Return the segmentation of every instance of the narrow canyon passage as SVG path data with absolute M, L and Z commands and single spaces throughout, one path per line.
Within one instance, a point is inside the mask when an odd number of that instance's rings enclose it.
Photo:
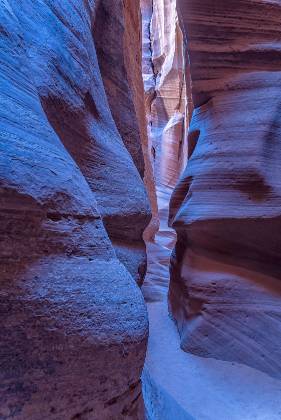
M 181 174 L 186 164 L 188 148 L 187 144 L 188 106 L 186 89 L 183 35 L 178 22 L 176 7 L 176 1 L 155 2 L 151 0 L 145 0 L 141 2 L 142 22 L 142 72 L 144 84 L 148 139 L 157 199 L 157 212 L 155 216 L 156 221 L 152 220 L 145 233 L 148 259 L 148 265 L 146 277 L 142 289 L 147 301 L 153 301 L 162 300 L 166 296 L 169 283 L 169 273 L 170 255 L 176 241 L 175 230 L 168 226 L 169 204 L 172 193 Z M 155 225 L 159 226 L 155 234 Z
M 277 0 L 12 0 L 0 1 L 0 420 L 281 420 L 281 414 L 281 105 L 281 3 Z

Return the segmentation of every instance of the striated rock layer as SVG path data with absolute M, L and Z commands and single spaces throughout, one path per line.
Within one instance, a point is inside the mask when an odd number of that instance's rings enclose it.
M 178 19 L 176 7 L 176 1 L 142 0 L 143 38 L 143 78 L 144 82 L 148 125 L 147 129 L 151 150 L 151 157 L 153 165 L 157 197 L 159 221 L 159 228 L 154 241 L 147 241 L 148 259 L 148 272 L 143 289 L 147 300 L 162 300 L 166 295 L 169 279 L 168 271 L 170 254 L 175 242 L 175 231 L 168 226 L 168 211 L 170 197 L 181 172 L 185 165 L 187 157 L 186 131 L 187 119 L 187 110 L 185 72 L 185 63 L 183 51 L 184 42 Z
M 187 36 L 194 106 L 189 135 L 189 161 L 171 200 L 171 218 L 179 236 L 172 261 L 171 280 L 169 295 L 171 313 L 177 322 L 183 348 L 197 355 L 243 363 L 277 377 L 281 377 L 281 281 L 280 262 L 281 240 L 280 231 L 281 187 L 279 175 L 281 161 L 280 148 L 280 135 L 281 119 L 279 94 L 281 79 L 280 29 L 281 7 L 279 2 L 266 0 L 232 1 L 225 2 L 209 0 L 177 0 Z
M 124 144 L 132 157 L 136 167 L 147 185 L 154 215 L 157 211 L 156 196 L 152 172 L 152 166 L 148 154 L 148 142 L 146 130 L 146 120 L 144 104 L 144 92 L 141 69 L 141 21 L 139 1 L 120 1 L 103 0 L 97 5 L 95 23 L 93 30 L 100 68 L 107 96 L 112 114 Z M 118 256 L 140 285 L 143 281 L 146 270 L 146 251 L 144 242 L 142 237 L 144 229 L 148 224 L 147 213 L 144 208 L 143 214 L 128 213 L 128 222 L 119 229 L 119 213 L 103 219 Z M 131 194 L 130 200 L 138 200 L 139 194 L 136 190 L 134 195 Z M 120 181 L 126 188 L 129 181 L 124 182 L 124 174 Z M 118 199 L 122 199 L 122 194 Z
M 1 273 L 0 370 L 0 419 L 108 419 L 143 418 L 143 406 L 139 379 L 144 360 L 147 337 L 147 316 L 142 296 L 132 277 L 117 257 L 104 226 L 104 222 L 110 236 L 131 238 L 140 242 L 142 233 L 150 218 L 149 204 L 142 180 L 122 141 L 110 112 L 96 57 L 93 35 L 96 5 L 103 2 L 68 0 L 61 2 L 29 0 L 3 0 L 0 12 L 0 78 L 1 82 L 0 119 L 0 269 Z M 143 260 L 136 251 L 134 267 L 143 266 Z

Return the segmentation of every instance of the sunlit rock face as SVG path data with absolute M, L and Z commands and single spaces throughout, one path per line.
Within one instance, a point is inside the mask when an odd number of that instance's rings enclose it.
M 168 217 L 169 199 L 187 159 L 186 131 L 187 119 L 187 108 L 183 35 L 179 25 L 176 7 L 176 1 L 141 0 L 143 26 L 143 76 L 145 91 L 148 126 L 148 134 L 154 171 L 158 206 L 159 229 L 154 241 L 148 242 L 148 272 L 143 290 L 147 300 L 161 300 L 166 294 L 169 278 L 169 257 L 175 241 L 175 231 L 168 226 Z
M 280 225 L 281 201 L 280 166 L 280 129 L 281 125 L 280 98 L 281 71 L 280 32 L 281 4 L 275 1 L 248 1 L 178 0 L 178 6 L 186 30 L 195 110 L 192 117 L 189 136 L 189 160 L 185 171 L 173 195 L 171 203 L 171 218 L 179 236 L 172 262 L 172 276 L 169 295 L 171 312 L 177 322 L 184 349 L 198 355 L 247 364 L 274 376 L 281 377 L 281 311 L 280 254 L 281 246 Z
M 148 199 L 139 173 L 118 132 L 109 108 L 96 58 L 93 35 L 96 1 L 65 1 L 3 0 L 0 9 L 0 76 L 1 80 L 0 121 L 0 181 L 1 245 L 0 249 L 1 273 L 1 335 L 1 370 L 0 417 L 24 419 L 143 419 L 143 407 L 139 380 L 144 360 L 147 336 L 147 316 L 142 296 L 133 278 L 117 257 L 103 224 L 102 217 L 110 234 L 133 236 L 140 240 L 142 231 L 150 219 Z

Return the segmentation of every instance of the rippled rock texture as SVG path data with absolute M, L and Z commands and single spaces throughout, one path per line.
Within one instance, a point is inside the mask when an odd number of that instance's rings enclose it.
M 120 136 L 110 111 L 98 65 L 93 36 L 98 15 L 97 7 L 107 2 L 67 0 L 59 2 L 44 0 L 2 0 L 0 14 L 0 77 L 1 81 L 0 120 L 0 200 L 1 322 L 0 334 L 1 368 L 0 419 L 106 419 L 143 418 L 143 407 L 139 380 L 144 360 L 147 336 L 147 315 L 141 294 L 129 270 L 140 283 L 145 271 L 145 261 L 139 250 L 142 246 L 142 233 L 151 218 L 148 200 L 140 174 L 143 170 L 141 151 L 134 135 L 125 140 L 138 150 L 138 171 Z M 136 243 L 136 252 L 129 254 L 129 261 L 124 257 L 129 239 Z M 121 238 L 126 238 L 120 245 L 120 252 L 115 243 Z M 117 63 L 112 70 L 121 72 Z
M 281 66 L 280 43 L 281 4 L 277 1 L 255 0 L 247 1 L 179 0 L 178 5 L 187 36 L 194 104 L 195 109 L 192 117 L 189 136 L 189 160 L 185 171 L 173 195 L 171 203 L 171 218 L 179 236 L 172 261 L 172 276 L 169 295 L 170 309 L 177 323 L 184 349 L 197 355 L 244 363 L 277 377 L 281 377 L 281 274 L 280 269 L 281 233 L 280 134 L 281 123 L 280 100 Z
M 141 0 L 143 23 L 143 76 L 145 91 L 147 121 L 147 128 L 155 179 L 158 207 L 159 229 L 153 241 L 147 241 L 148 257 L 148 272 L 143 290 L 147 300 L 162 300 L 166 295 L 169 279 L 169 271 L 168 271 L 170 255 L 175 242 L 175 231 L 168 226 L 168 213 L 170 196 L 185 165 L 187 157 L 186 127 L 187 123 L 187 102 L 185 76 L 185 63 L 183 49 L 184 45 L 182 32 L 179 23 L 175 0 Z
M 94 37 L 100 69 L 112 114 L 125 146 L 130 154 L 142 178 L 144 178 L 152 205 L 153 215 L 157 212 L 155 187 L 153 182 L 152 165 L 149 158 L 144 101 L 144 89 L 141 70 L 141 18 L 139 1 L 128 0 L 122 1 L 103 0 L 97 5 L 94 29 Z M 143 232 L 149 221 L 146 217 L 145 208 L 143 214 L 136 215 L 134 211 L 128 212 L 128 220 L 126 226 L 122 225 L 113 217 L 103 219 L 118 256 L 140 285 L 143 281 L 146 269 L 146 251 L 144 242 L 142 238 Z M 122 200 L 122 195 L 126 194 L 127 184 L 131 181 L 124 182 L 124 176 L 122 181 L 124 192 L 118 188 L 118 201 Z M 135 200 L 138 200 L 138 191 L 134 191 L 129 195 L 133 205 Z M 138 264 L 141 259 L 143 264 Z

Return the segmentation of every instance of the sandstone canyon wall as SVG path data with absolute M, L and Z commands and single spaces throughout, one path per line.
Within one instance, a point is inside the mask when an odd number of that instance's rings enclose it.
M 121 138 L 111 113 L 103 85 L 95 51 L 94 36 L 99 46 L 101 34 L 95 34 L 97 7 L 106 2 L 101 1 L 3 0 L 0 9 L 1 78 L 0 131 L 1 293 L 1 358 L 0 417 L 24 419 L 106 419 L 143 418 L 143 407 L 139 380 L 144 360 L 147 336 L 147 316 L 141 293 L 130 273 L 140 282 L 144 274 L 145 262 L 142 249 L 142 234 L 151 217 L 147 195 L 141 177 L 144 167 L 138 134 Z M 120 237 L 125 237 L 120 254 L 126 254 L 129 240 L 135 241 L 137 252 L 129 254 L 129 261 L 122 257 L 117 258 L 114 246 Z M 112 69 L 118 74 L 120 70 L 117 63 Z M 137 132 L 137 121 L 134 115 L 134 128 Z M 127 109 L 119 109 L 126 116 Z M 136 150 L 137 158 L 131 150 Z
M 144 90 L 141 69 L 141 18 L 139 1 L 103 0 L 97 5 L 95 24 L 93 30 L 100 69 L 111 111 L 115 122 L 123 141 L 147 187 L 151 204 L 153 215 L 157 215 L 157 208 L 155 188 L 153 180 L 152 167 L 148 152 L 148 141 L 146 129 L 146 118 L 144 104 Z M 149 221 L 144 215 L 132 213 L 125 228 L 123 223 L 121 231 L 117 229 L 118 225 L 116 218 L 104 219 L 105 224 L 118 256 L 140 285 L 143 281 L 146 270 L 146 250 L 143 238 L 143 232 Z M 141 260 L 144 261 L 142 265 L 135 263 Z M 135 196 L 138 197 L 138 191 L 135 191 Z M 127 173 L 127 183 L 130 183 Z M 139 218 L 143 219 L 136 224 Z
M 171 219 L 179 237 L 172 260 L 171 281 L 169 294 L 170 310 L 177 323 L 184 349 L 197 355 L 243 363 L 277 377 L 281 377 L 281 274 L 280 269 L 281 233 L 280 138 L 281 117 L 280 110 L 280 87 L 281 79 L 280 30 L 281 8 L 280 2 L 269 0 L 218 1 L 210 0 L 179 0 L 178 5 L 186 33 L 191 75 L 194 106 L 189 135 L 189 161 L 171 200 Z
M 187 111 L 187 100 L 185 76 L 184 43 L 182 32 L 179 23 L 176 6 L 176 1 L 142 0 L 141 4 L 143 24 L 143 77 L 145 93 L 148 136 L 156 188 L 158 208 L 159 228 L 154 240 L 147 242 L 148 262 L 148 271 L 143 289 L 147 300 L 162 300 L 166 295 L 169 279 L 169 264 L 170 254 L 175 242 L 175 232 L 168 225 L 169 200 L 180 174 L 185 166 L 187 155 L 187 144 L 186 133 L 188 116 Z

